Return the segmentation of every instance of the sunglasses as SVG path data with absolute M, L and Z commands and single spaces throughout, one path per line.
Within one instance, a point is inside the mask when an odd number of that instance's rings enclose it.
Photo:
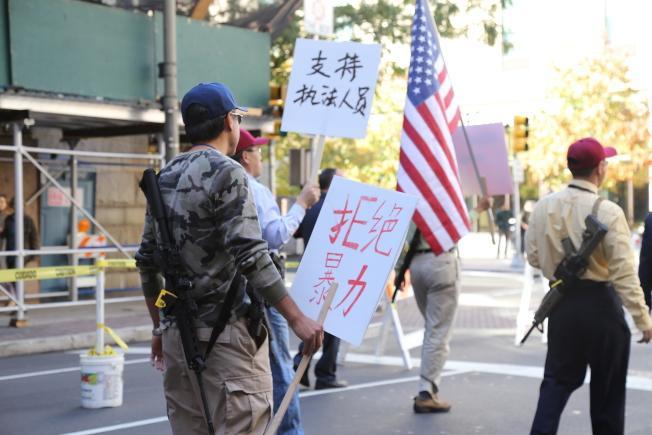
M 225 118 L 230 115 L 231 116 L 232 116 L 237 120 L 238 124 L 240 124 L 242 123 L 243 115 L 236 113 L 231 112 L 227 114 L 222 117 Z

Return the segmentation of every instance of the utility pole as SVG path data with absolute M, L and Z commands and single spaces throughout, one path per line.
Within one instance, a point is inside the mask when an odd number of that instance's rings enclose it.
M 159 77 L 164 79 L 164 84 L 165 92 L 162 101 L 165 115 L 164 138 L 166 146 L 166 161 L 169 161 L 179 153 L 178 100 L 177 93 L 177 67 L 176 44 L 176 0 L 165 0 L 164 17 L 164 62 L 159 64 Z
M 512 171 L 514 184 L 513 189 L 513 215 L 516 221 L 515 223 L 514 240 L 514 253 L 511 266 L 518 269 L 524 265 L 524 259 L 521 250 L 522 241 L 521 238 L 521 221 L 520 198 L 520 185 L 524 180 L 524 174 L 522 164 L 515 153 L 512 163 Z

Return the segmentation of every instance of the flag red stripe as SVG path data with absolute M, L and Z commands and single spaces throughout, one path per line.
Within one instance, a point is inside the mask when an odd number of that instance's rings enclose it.
M 456 177 L 459 179 L 458 169 L 457 166 L 456 161 L 452 154 L 451 150 L 452 146 L 452 140 L 450 141 L 441 141 L 440 143 L 448 161 L 448 163 Z M 435 100 L 437 105 L 442 113 L 442 117 L 446 120 L 445 109 L 443 105 L 440 97 L 438 93 L 435 93 Z M 439 124 L 437 124 L 437 128 L 441 128 Z M 446 125 L 450 127 L 450 124 Z
M 453 134 L 457 128 L 459 122 L 461 118 L 461 115 L 458 109 L 452 119 L 448 121 L 448 125 L 449 131 Z M 454 94 L 452 86 L 449 89 L 449 91 L 444 98 L 444 103 L 441 107 L 445 114 L 446 113 L 445 109 L 449 108 L 454 98 Z M 438 80 L 442 85 L 447 77 L 447 69 L 444 67 L 438 76 Z
M 422 104 L 415 108 L 420 115 L 423 119 L 425 123 L 433 134 L 439 144 L 446 144 L 447 142 L 441 130 L 439 125 L 428 108 L 426 104 Z M 457 175 L 449 153 L 446 153 L 446 147 L 441 147 L 444 151 L 448 160 L 449 165 L 453 168 L 453 172 Z
M 445 229 L 453 240 L 458 240 L 460 235 L 450 217 L 441 204 L 438 198 L 432 192 L 427 183 L 419 172 L 414 166 L 409 158 L 402 149 L 401 151 L 399 160 L 401 165 L 421 194 L 431 207 Z
M 436 121 L 430 109 L 426 104 L 422 104 L 417 110 L 424 119 L 428 126 L 435 136 L 440 145 L 440 146 L 446 157 L 449 166 L 457 179 L 459 177 L 456 163 L 450 151 L 450 147 L 444 145 L 450 143 L 444 135 L 440 127 L 440 123 Z M 441 105 L 439 105 L 440 115 L 445 121 L 445 113 L 441 111 Z M 436 98 L 437 94 L 435 94 L 435 101 L 439 104 Z
M 447 73 L 447 71 L 445 67 L 439 72 L 438 79 L 438 80 L 440 84 L 443 84 L 445 79 L 446 79 Z
M 461 203 L 460 199 L 456 190 L 451 183 L 451 181 L 440 164 L 437 160 L 432 150 L 414 128 L 406 117 L 404 120 L 404 131 L 423 156 L 429 167 L 431 167 L 436 176 L 446 191 L 466 226 L 468 224 L 465 218 L 466 214 L 465 207 Z M 432 147 L 439 145 L 444 148 L 440 143 L 431 145 Z M 419 106 L 419 114 L 424 106 Z
M 415 210 L 413 219 L 417 226 L 421 232 L 424 238 L 428 243 L 433 251 L 437 255 L 443 253 L 443 248 L 437 239 L 434 233 L 423 218 L 418 210 Z
M 450 88 L 450 90 L 446 96 L 444 98 L 444 104 L 446 108 L 450 107 L 452 101 L 454 97 L 454 94 L 452 88 Z
M 415 210 L 413 217 L 415 223 L 425 239 L 435 254 L 438 255 L 443 252 L 443 248 L 437 239 L 432 229 L 428 224 L 419 211 Z M 398 182 L 397 185 L 397 191 L 405 192 L 404 191 Z
M 461 114 L 459 108 L 456 111 L 452 121 L 449 122 L 448 127 L 451 134 L 452 134 L 457 130 L 459 123 L 461 119 Z

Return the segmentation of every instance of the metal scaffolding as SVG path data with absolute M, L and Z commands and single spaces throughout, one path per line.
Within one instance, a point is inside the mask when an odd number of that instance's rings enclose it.
M 0 251 L 0 256 L 14 256 L 16 260 L 16 269 L 23 269 L 25 265 L 25 257 L 32 255 L 40 256 L 65 254 L 70 256 L 70 265 L 74 266 L 78 265 L 79 253 L 119 252 L 127 258 L 132 258 L 131 253 L 138 249 L 133 246 L 125 248 L 76 198 L 77 193 L 78 163 L 85 160 L 101 161 L 115 159 L 126 159 L 144 161 L 143 167 L 154 166 L 162 167 L 165 163 L 165 143 L 159 136 L 158 145 L 158 154 L 142 153 L 99 152 L 78 150 L 75 146 L 70 149 L 47 148 L 23 146 L 23 129 L 34 124 L 34 120 L 27 116 L 21 120 L 18 112 L 10 123 L 13 145 L 0 145 L 0 151 L 13 152 L 14 174 L 15 251 Z M 37 250 L 26 250 L 24 236 L 24 181 L 23 166 L 24 162 L 29 162 L 48 180 L 48 184 L 57 189 L 71 204 L 71 215 L 69 231 L 72 236 L 68 249 L 42 247 Z M 4 287 L 0 286 L 0 294 L 4 293 L 17 304 L 15 308 L 0 308 L 0 312 L 16 311 L 16 317 L 11 323 L 23 327 L 26 323 L 25 311 L 34 309 L 94 304 L 94 301 L 79 301 L 76 279 L 74 276 L 67 292 L 55 292 L 48 294 L 31 295 L 30 298 L 39 297 L 68 296 L 70 300 L 65 302 L 30 304 L 27 307 L 24 282 L 19 280 L 15 282 L 15 300 Z M 77 230 L 77 211 L 83 215 L 96 226 L 99 231 L 106 236 L 112 245 L 104 247 L 85 249 L 78 249 L 75 237 Z M 71 175 L 70 193 L 56 180 L 60 174 L 53 175 L 34 157 L 29 153 L 43 153 L 59 156 L 68 156 Z M 113 301 L 139 300 L 143 297 L 117 298 Z M 41 195 L 46 189 L 41 188 L 29 199 L 34 200 L 36 196 Z M 146 133 L 151 132 L 151 126 L 147 126 Z M 29 115 L 28 112 L 20 111 L 24 115 Z M 160 132 L 164 125 L 160 124 Z M 3 110 L 5 115 L 9 111 Z

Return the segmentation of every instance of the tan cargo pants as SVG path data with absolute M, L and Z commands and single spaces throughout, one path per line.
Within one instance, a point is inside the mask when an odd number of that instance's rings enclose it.
M 241 319 L 228 325 L 219 337 L 207 360 L 207 367 L 202 373 L 203 382 L 216 433 L 221 435 L 240 434 L 263 434 L 272 417 L 273 402 L 272 389 L 272 380 L 269 363 L 268 341 L 266 336 L 262 345 L 258 347 L 247 331 L 245 319 Z M 164 374 L 164 387 L 167 405 L 167 413 L 174 435 L 198 434 L 206 435 L 208 429 L 205 419 L 197 380 L 194 372 L 187 367 L 178 328 L 173 327 L 163 332 L 163 351 L 166 368 Z M 198 337 L 204 347 L 207 343 L 211 333 L 211 328 L 198 328 Z

